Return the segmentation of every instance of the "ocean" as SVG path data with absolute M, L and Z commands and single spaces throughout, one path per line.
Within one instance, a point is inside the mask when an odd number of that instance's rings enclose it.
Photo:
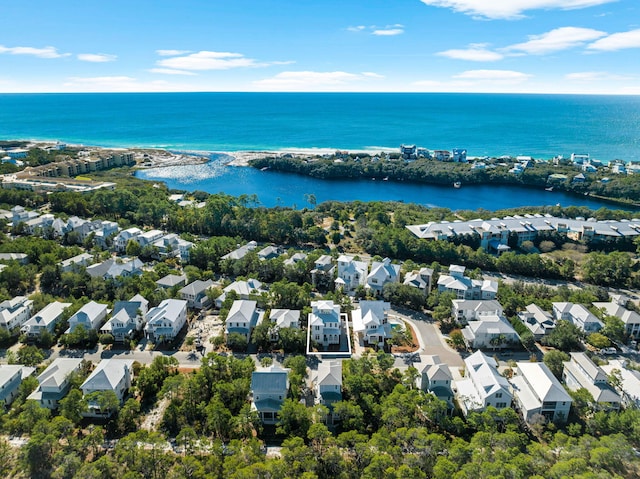
M 131 93 L 127 94 L 0 94 L 0 139 L 38 139 L 110 147 L 159 147 L 179 151 L 220 152 L 247 150 L 332 149 L 378 151 L 398 148 L 400 144 L 415 144 L 431 149 L 466 148 L 470 156 L 526 155 L 544 159 L 574 153 L 587 153 L 600 160 L 640 161 L 640 97 L 617 96 L 487 94 L 299 93 Z M 187 166 L 169 171 L 143 172 L 142 177 L 161 179 L 176 188 L 236 192 L 236 183 L 245 184 L 243 193 L 265 196 L 265 192 L 276 188 L 274 173 L 260 176 L 257 184 L 247 182 L 248 172 L 232 173 L 210 164 L 207 170 Z M 330 198 L 337 195 L 337 186 L 328 187 L 330 199 L 396 199 L 443 206 L 437 200 L 441 193 L 433 192 L 434 201 L 416 192 L 393 191 L 384 196 L 378 186 L 371 193 L 352 182 L 348 198 Z M 317 184 L 306 184 L 300 176 L 284 175 L 285 192 L 301 185 L 321 201 L 324 195 Z M 303 206 L 303 198 L 277 195 L 270 203 Z M 494 187 L 490 193 L 490 209 L 502 208 L 509 198 L 497 196 Z M 530 198 L 520 195 L 522 201 L 549 201 L 545 198 Z M 453 199 L 453 209 L 469 207 Z M 573 198 L 574 204 L 584 204 L 583 198 Z M 218 185 L 221 172 L 227 172 L 223 182 Z

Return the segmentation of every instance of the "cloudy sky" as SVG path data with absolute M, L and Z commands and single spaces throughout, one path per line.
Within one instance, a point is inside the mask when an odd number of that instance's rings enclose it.
M 99 2 L 78 0 L 25 0 L 4 3 L 0 7 L 0 92 L 183 91 L 341 91 L 410 92 L 506 92 L 640 94 L 640 0 L 171 0 L 111 0 Z

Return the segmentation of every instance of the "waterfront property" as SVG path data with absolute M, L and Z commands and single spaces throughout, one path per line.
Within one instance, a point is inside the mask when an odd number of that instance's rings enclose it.
M 515 401 L 525 421 L 529 424 L 534 424 L 547 421 L 562 424 L 567 420 L 571 405 L 572 399 L 558 380 L 544 363 L 517 362 L 517 373 L 511 380 Z
M 431 240 L 449 240 L 466 236 L 478 239 L 483 250 L 494 253 L 499 253 L 509 249 L 510 237 L 515 236 L 518 247 L 525 241 L 533 241 L 539 233 L 560 233 L 576 241 L 596 242 L 607 241 L 623 238 L 634 238 L 640 235 L 640 220 L 615 220 L 597 221 L 590 219 L 576 219 L 560 218 L 549 215 L 533 214 L 509 216 L 499 219 L 461 221 L 447 222 L 434 222 L 418 225 L 407 225 L 408 229 L 419 238 Z

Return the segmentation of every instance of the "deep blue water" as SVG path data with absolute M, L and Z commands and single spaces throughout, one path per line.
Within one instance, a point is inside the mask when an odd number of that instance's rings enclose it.
M 580 152 L 605 161 L 615 159 L 640 161 L 640 96 L 610 96 L 485 94 L 293 93 L 147 93 L 143 94 L 0 94 L 0 139 L 41 139 L 102 146 L 135 147 L 162 147 L 177 150 L 209 151 L 266 150 L 313 148 L 365 149 L 396 148 L 403 143 L 414 143 L 430 149 L 467 148 L 470 156 L 530 155 L 539 159 Z M 257 194 L 264 204 L 275 204 L 278 197 L 282 204 L 303 206 L 303 193 L 314 193 L 318 199 L 399 199 L 454 208 L 481 207 L 495 209 L 511 206 L 513 202 L 528 204 L 560 203 L 586 204 L 583 198 L 562 197 L 555 193 L 552 200 L 521 191 L 502 187 L 486 187 L 487 200 L 483 203 L 484 187 L 467 187 L 455 192 L 436 187 L 399 184 L 372 185 L 367 182 L 326 183 L 291 175 L 262 174 L 245 169 L 213 178 L 201 176 L 221 171 L 211 167 L 195 172 L 191 166 L 171 173 L 158 172 L 171 186 L 211 191 L 220 190 L 234 194 Z
M 448 208 L 453 210 L 482 208 L 492 210 L 525 206 L 539 206 L 560 204 L 564 206 L 577 205 L 598 209 L 603 206 L 617 208 L 611 204 L 588 197 L 572 195 L 558 191 L 548 192 L 541 188 L 532 189 L 498 185 L 463 185 L 459 190 L 449 186 L 431 185 L 368 179 L 354 180 L 325 180 L 299 175 L 274 171 L 261 171 L 253 168 L 224 166 L 229 158 L 224 155 L 212 155 L 212 160 L 205 164 L 166 167 L 138 171 L 137 176 L 146 179 L 164 181 L 170 188 L 191 191 L 199 190 L 214 193 L 222 192 L 235 196 L 256 194 L 261 205 L 270 207 L 277 206 L 306 207 L 310 206 L 305 195 L 313 193 L 318 203 L 331 200 L 344 201 L 401 201 Z
M 484 94 L 294 93 L 147 93 L 143 94 L 0 94 L 0 139 L 35 138 L 104 146 L 143 147 L 157 146 L 183 150 L 226 151 L 263 149 L 312 148 L 362 149 L 376 147 L 396 148 L 403 143 L 414 143 L 432 149 L 467 148 L 470 155 L 529 155 L 540 158 L 582 151 L 602 160 L 620 159 L 640 161 L 640 97 L 614 96 Z

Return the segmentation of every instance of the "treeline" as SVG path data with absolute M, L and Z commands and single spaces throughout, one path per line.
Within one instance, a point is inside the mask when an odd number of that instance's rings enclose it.
M 556 166 L 551 163 L 537 163 L 520 174 L 515 174 L 509 171 L 514 164 L 498 164 L 482 169 L 472 169 L 471 163 L 457 163 L 420 159 L 407 163 L 402 160 L 397 161 L 373 160 L 369 157 L 336 161 L 336 158 L 316 158 L 311 160 L 292 157 L 265 157 L 250 161 L 250 166 L 261 169 L 266 168 L 324 179 L 353 178 L 386 178 L 390 180 L 443 185 L 450 185 L 457 180 L 465 184 L 498 184 L 542 188 L 552 186 L 557 189 L 579 194 L 588 193 L 604 197 L 636 202 L 640 195 L 640 181 L 634 176 L 614 175 L 605 183 L 600 182 L 604 176 L 603 172 L 585 174 L 585 182 L 573 181 L 574 176 L 581 172 L 577 167 L 563 165 Z M 554 174 L 566 175 L 566 179 L 549 178 Z

